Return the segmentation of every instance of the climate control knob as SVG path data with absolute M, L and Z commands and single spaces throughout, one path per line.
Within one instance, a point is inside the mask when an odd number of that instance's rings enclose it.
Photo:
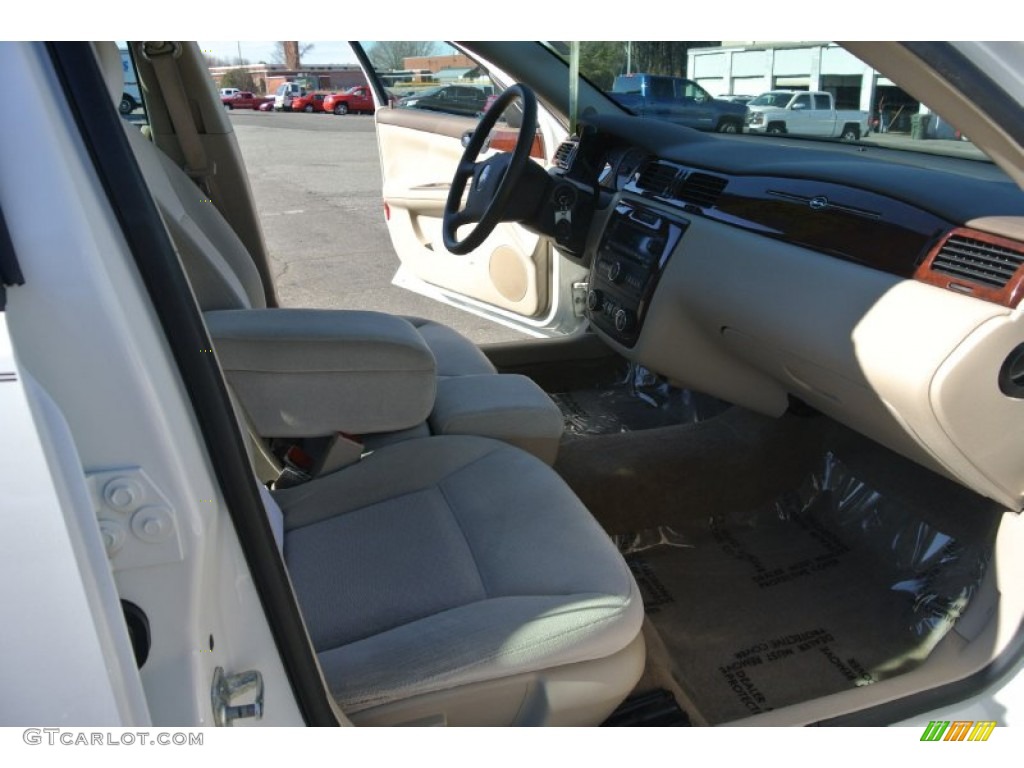
M 602 292 L 598 290 L 589 290 L 586 301 L 587 307 L 591 312 L 598 312 L 602 311 L 604 304 L 604 297 Z
M 634 328 L 636 319 L 634 313 L 621 307 L 614 315 L 614 323 L 616 330 L 622 333 L 630 331 Z

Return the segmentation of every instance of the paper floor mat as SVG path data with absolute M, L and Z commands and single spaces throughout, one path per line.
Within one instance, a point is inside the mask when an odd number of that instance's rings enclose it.
M 673 676 L 694 702 L 702 718 L 715 725 L 885 679 L 909 670 L 921 662 L 957 620 L 980 581 L 990 553 L 986 546 L 964 545 L 895 508 L 850 476 L 841 463 L 829 455 L 825 472 L 815 476 L 809 487 L 752 513 L 689 520 L 675 526 L 615 537 L 640 587 L 648 614 L 673 658 Z

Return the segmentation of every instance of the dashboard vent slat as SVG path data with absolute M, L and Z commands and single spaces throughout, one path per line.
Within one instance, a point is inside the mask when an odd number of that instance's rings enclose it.
M 729 181 L 725 178 L 697 172 L 691 172 L 679 186 L 676 191 L 676 196 L 685 202 L 695 204 L 705 208 L 709 208 L 714 206 Z
M 578 141 L 570 139 L 563 142 L 558 148 L 555 153 L 554 161 L 556 166 L 561 170 L 566 171 L 570 170 L 578 147 Z
M 1024 262 L 1024 253 L 990 243 L 959 235 L 953 235 L 944 244 L 932 263 L 932 270 L 1000 289 L 1004 288 Z
M 650 161 L 642 167 L 636 182 L 637 189 L 659 196 L 667 196 L 671 191 L 679 171 L 676 167 L 656 161 Z

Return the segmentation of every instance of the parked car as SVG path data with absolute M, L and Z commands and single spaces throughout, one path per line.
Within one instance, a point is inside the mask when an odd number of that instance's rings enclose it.
M 275 92 L 274 103 L 274 111 L 291 111 L 292 105 L 292 101 L 296 98 L 306 94 L 306 88 L 299 83 L 290 81 L 279 85 Z
M 854 110 L 836 110 L 832 93 L 782 90 L 763 93 L 748 103 L 747 131 L 751 133 L 786 134 L 830 138 L 840 138 L 854 142 L 869 133 L 869 116 L 866 111 Z
M 747 104 L 756 97 L 749 95 L 737 95 L 729 94 L 719 96 L 718 99 L 735 103 L 743 104 Z
M 399 107 L 443 112 L 471 116 L 478 116 L 483 112 L 490 94 L 487 89 L 473 85 L 460 85 L 450 84 L 426 89 L 398 100 Z
M 273 102 L 274 98 L 259 96 L 248 91 L 238 91 L 231 95 L 221 96 L 221 102 L 224 108 L 229 111 L 237 109 L 246 109 L 257 110 L 264 104 Z
M 339 93 L 334 93 L 327 96 L 323 104 L 323 110 L 338 115 L 343 115 L 351 113 L 372 113 L 375 107 L 373 99 L 367 86 L 356 86 Z
M 747 113 L 744 104 L 714 99 L 707 91 L 694 81 L 683 78 L 645 73 L 617 75 L 609 95 L 618 103 L 637 115 L 664 120 L 700 130 L 733 133 L 742 132 Z
M 223 87 L 225 88 L 220 88 L 219 93 L 221 98 L 234 96 L 239 93 L 241 89 L 233 87 Z
M 480 349 L 444 324 L 380 312 L 278 307 L 258 212 L 229 118 L 218 106 L 198 46 L 131 45 L 138 54 L 169 57 L 203 119 L 208 157 L 186 159 L 165 133 L 153 140 L 117 114 L 122 85 L 116 45 L 2 43 L 0 68 L 33 93 L 0 116 L 0 453 L 0 497 L 10 510 L 1 543 L 0 724 L 21 726 L 164 727 L 240 724 L 584 724 L 613 723 L 772 726 L 913 724 L 894 739 L 996 740 L 1024 702 L 1024 461 L 1024 142 L 1017 127 L 1024 102 L 1004 87 L 1007 68 L 1018 74 L 1024 43 L 848 43 L 848 49 L 897 83 L 906 78 L 978 147 L 972 157 L 823 141 L 757 141 L 634 116 L 584 78 L 566 88 L 570 67 L 541 43 L 478 40 L 464 49 L 491 72 L 529 71 L 529 83 L 508 83 L 483 117 L 386 108 L 376 116 L 386 222 L 408 286 L 418 280 L 449 301 L 534 331 L 521 341 Z M 518 99 L 524 114 L 512 153 L 485 149 L 499 112 Z M 138 68 L 154 115 L 165 114 L 153 67 Z M 640 423 L 679 407 L 678 419 L 647 430 Z M 360 217 L 346 217 L 347 241 L 360 246 Z M 744 738 L 763 751 L 764 737 L 727 732 L 731 747 Z M 295 443 L 313 452 L 312 462 L 296 460 Z M 969 71 L 970 79 L 948 78 L 952 64 Z
M 119 105 L 119 112 L 124 115 L 130 114 L 140 107 L 142 103 L 142 99 L 129 51 L 120 48 L 124 78 L 124 83 L 122 95 Z
M 326 95 L 322 93 L 307 93 L 292 99 L 290 107 L 291 111 L 312 113 L 315 112 L 325 112 L 324 104 Z

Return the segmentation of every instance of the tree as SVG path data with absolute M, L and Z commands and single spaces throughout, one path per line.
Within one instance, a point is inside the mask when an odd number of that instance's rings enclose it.
M 603 41 L 597 42 L 585 41 L 580 43 L 580 72 L 598 87 L 607 90 L 611 88 L 616 75 L 625 73 L 626 63 L 626 51 L 624 43 Z
M 301 44 L 296 41 L 280 41 L 274 43 L 274 50 L 271 56 L 272 63 L 285 66 L 288 69 L 296 70 L 301 68 L 301 58 L 307 53 L 314 48 L 314 43 Z
M 638 41 L 580 42 L 580 72 L 598 86 L 606 90 L 611 88 L 616 75 L 629 72 L 681 76 L 686 76 L 687 53 L 690 48 L 720 45 L 718 42 Z M 555 48 L 563 57 L 568 58 L 568 46 Z
M 220 87 L 234 87 L 244 91 L 256 92 L 259 90 L 250 72 L 241 68 L 236 68 L 226 71 L 220 81 Z
M 203 54 L 207 67 L 222 66 L 227 66 L 246 65 L 252 62 L 246 58 L 240 59 L 236 57 L 229 58 L 210 54 Z
M 402 70 L 406 68 L 404 63 L 406 58 L 427 56 L 434 55 L 436 51 L 435 43 L 430 41 L 386 41 L 384 42 L 376 42 L 367 47 L 366 52 L 375 69 L 380 70 Z
M 648 41 L 632 43 L 632 71 L 637 72 L 646 72 L 666 75 L 685 76 L 687 72 L 687 53 L 690 48 L 717 46 L 718 42 Z

